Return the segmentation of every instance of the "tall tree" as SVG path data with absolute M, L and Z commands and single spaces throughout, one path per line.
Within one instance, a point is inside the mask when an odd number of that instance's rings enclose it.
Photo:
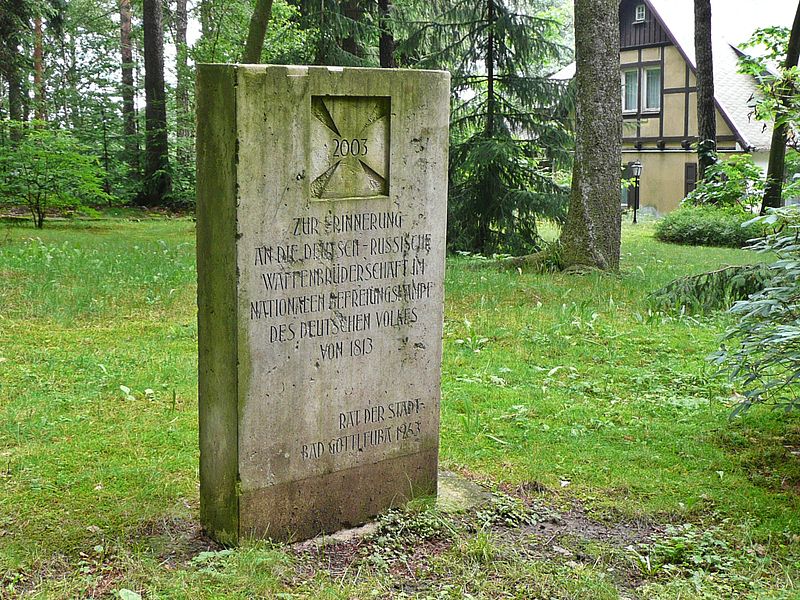
M 394 68 L 397 66 L 394 58 L 395 42 L 391 28 L 390 21 L 392 6 L 390 0 L 378 0 L 379 28 L 380 32 L 379 43 L 379 52 L 380 66 L 383 68 Z
M 30 19 L 33 13 L 31 2 L 27 0 L 0 0 L 0 71 L 6 81 L 8 93 L 8 115 L 11 120 L 20 121 L 27 119 L 24 97 L 25 93 L 23 70 L 24 62 L 21 45 L 23 40 L 30 33 Z
M 562 219 L 566 196 L 554 182 L 550 167 L 568 164 L 571 144 L 565 111 L 559 112 L 566 87 L 548 76 L 568 57 L 568 50 L 561 45 L 561 24 L 548 17 L 547 2 L 527 2 L 525 11 L 520 11 L 515 0 L 433 0 L 419 7 L 420 13 L 410 25 L 408 40 L 399 45 L 398 54 L 418 57 L 417 64 L 423 67 L 447 68 L 452 72 L 453 104 L 451 120 L 450 189 L 448 216 L 448 243 L 455 248 L 488 254 L 497 252 L 525 254 L 538 249 L 541 241 L 536 225 L 537 216 Z
M 138 179 L 140 175 L 140 166 L 139 145 L 137 133 L 137 120 L 135 104 L 135 91 L 132 34 L 132 13 L 130 0 L 119 0 L 120 24 L 121 72 L 121 88 L 125 159 L 128 164 L 131 177 Z
M 714 163 L 716 155 L 716 109 L 714 95 L 714 76 L 712 43 L 711 0 L 695 0 L 694 6 L 695 12 L 695 49 L 697 74 L 698 156 L 698 175 L 701 180 L 705 177 L 706 169 Z
M 560 237 L 562 267 L 566 268 L 579 266 L 618 271 L 620 256 L 621 222 L 620 200 L 621 128 L 622 121 L 619 85 L 619 23 L 618 0 L 575 0 L 576 79 L 576 141 L 571 194 L 567 219 Z
M 187 27 L 188 23 L 187 0 L 176 0 L 175 21 L 176 69 L 176 143 L 177 149 L 176 156 L 179 163 L 182 167 L 188 166 L 192 158 L 192 133 L 190 107 L 189 81 L 192 77 L 189 71 L 188 60 Z
M 44 69 L 43 32 L 42 27 L 42 16 L 37 13 L 34 17 L 34 50 L 33 55 L 34 77 L 35 119 L 42 121 L 46 120 Z
M 788 108 L 799 91 L 796 86 L 796 79 L 790 76 L 785 76 L 778 83 L 776 88 L 777 98 L 774 124 L 764 197 L 762 205 L 762 214 L 769 208 L 776 208 L 781 206 L 781 201 L 785 167 L 787 137 L 789 129 L 789 121 L 787 117 Z M 800 60 L 800 5 L 799 3 L 789 38 L 783 69 L 784 73 L 790 73 Z
M 143 5 L 145 81 L 145 95 L 146 99 L 145 120 L 146 129 L 145 146 L 146 155 L 143 188 L 138 200 L 145 206 L 157 206 L 163 204 L 171 190 L 171 181 L 168 150 L 168 138 L 164 74 L 163 14 L 162 4 L 160 0 L 144 0 Z
M 268 25 L 272 11 L 273 0 L 257 0 L 256 5 L 254 9 L 250 20 L 249 29 L 244 51 L 241 62 L 245 64 L 256 64 L 260 62 L 260 58 Z

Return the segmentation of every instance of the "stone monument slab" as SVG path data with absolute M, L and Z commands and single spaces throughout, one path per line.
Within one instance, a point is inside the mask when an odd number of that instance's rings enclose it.
M 209 534 L 227 544 L 252 536 L 294 541 L 360 524 L 381 511 L 416 496 L 436 494 L 446 214 L 449 74 L 435 71 L 247 65 L 199 65 L 197 78 L 198 158 L 197 222 L 201 519 Z

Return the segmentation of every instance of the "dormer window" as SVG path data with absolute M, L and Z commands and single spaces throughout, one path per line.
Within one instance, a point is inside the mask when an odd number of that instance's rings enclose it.
M 646 19 L 646 8 L 645 4 L 638 4 L 635 8 L 635 14 L 634 23 L 644 23 Z

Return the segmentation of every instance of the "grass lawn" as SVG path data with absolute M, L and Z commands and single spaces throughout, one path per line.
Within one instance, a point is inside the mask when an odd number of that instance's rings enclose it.
M 678 276 L 760 259 L 747 251 L 669 246 L 654 241 L 648 225 L 625 226 L 621 275 L 534 275 L 500 272 L 476 258 L 453 257 L 448 263 L 442 394 L 441 466 L 485 485 L 494 494 L 490 504 L 463 514 L 444 513 L 424 501 L 381 517 L 379 534 L 363 541 L 312 549 L 252 541 L 226 551 L 204 537 L 198 526 L 198 480 L 194 223 L 186 218 L 52 223 L 41 231 L 18 225 L 0 227 L 0 597 L 255 598 L 800 598 L 800 419 L 760 409 L 729 422 L 735 389 L 706 362 L 729 317 L 653 314 L 645 295 Z

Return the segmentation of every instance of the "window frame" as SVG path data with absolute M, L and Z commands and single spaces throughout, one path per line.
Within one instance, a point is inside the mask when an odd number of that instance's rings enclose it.
M 638 114 L 641 103 L 641 82 L 640 69 L 636 68 L 621 69 L 621 92 L 622 110 L 623 114 Z M 632 96 L 635 100 L 636 104 L 634 107 L 630 108 L 625 105 L 628 97 L 627 78 L 627 73 L 632 73 L 635 75 L 636 89 L 636 93 Z
M 634 15 L 634 24 L 638 24 L 645 23 L 647 14 L 646 6 L 643 2 L 635 6 Z
M 640 100 L 642 109 L 642 113 L 660 113 L 662 108 L 663 73 L 660 66 L 652 66 L 650 67 L 644 67 L 641 69 L 642 73 L 640 86 L 642 96 Z M 649 73 L 658 71 L 659 83 L 658 93 L 656 100 L 658 106 L 650 106 L 648 103 L 648 89 Z

